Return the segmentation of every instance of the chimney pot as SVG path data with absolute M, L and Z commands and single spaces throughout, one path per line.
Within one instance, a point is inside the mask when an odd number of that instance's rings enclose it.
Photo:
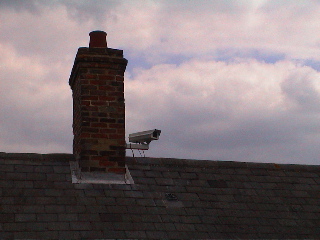
M 107 48 L 107 43 L 106 39 L 107 33 L 103 31 L 97 30 L 89 33 L 90 38 L 89 47 L 90 48 Z

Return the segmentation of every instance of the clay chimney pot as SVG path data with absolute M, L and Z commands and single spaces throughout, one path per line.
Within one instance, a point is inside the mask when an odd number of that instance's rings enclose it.
M 107 33 L 103 31 L 97 30 L 98 31 L 93 31 L 89 33 L 90 38 L 89 47 L 90 48 L 107 48 L 107 43 L 106 39 Z

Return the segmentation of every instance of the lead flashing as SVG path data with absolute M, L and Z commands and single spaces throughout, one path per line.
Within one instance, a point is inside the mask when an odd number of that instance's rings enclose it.
M 134 181 L 131 175 L 127 166 L 126 167 L 126 175 L 113 173 L 90 172 L 81 172 L 77 161 L 70 161 L 70 167 L 71 171 L 72 183 L 77 184 L 85 183 L 98 184 L 134 184 Z

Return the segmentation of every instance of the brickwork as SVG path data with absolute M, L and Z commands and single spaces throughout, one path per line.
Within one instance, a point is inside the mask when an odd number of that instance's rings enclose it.
M 79 48 L 76 56 L 69 83 L 73 92 L 73 124 L 74 142 L 73 144 L 74 154 L 79 163 L 82 172 L 92 171 L 122 173 L 125 173 L 125 114 L 124 91 L 124 72 L 128 61 L 123 57 L 123 51 L 104 47 L 91 47 L 89 48 Z

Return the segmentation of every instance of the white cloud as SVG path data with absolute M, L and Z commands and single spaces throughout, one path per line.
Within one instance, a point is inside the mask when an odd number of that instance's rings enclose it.
M 149 61 L 157 64 L 173 55 L 180 55 L 188 57 L 216 56 L 221 50 L 228 51 L 232 54 L 254 50 L 267 54 L 282 54 L 288 58 L 311 59 L 319 59 L 319 37 L 320 23 L 318 18 L 320 11 L 320 4 L 309 1 L 281 2 L 267 1 L 196 1 L 147 1 L 99 1 L 93 6 L 89 5 L 84 1 L 58 1 L 59 4 L 35 4 L 37 11 L 2 11 L 1 19 L 3 23 L 0 29 L 3 33 L 2 39 L 19 45 L 25 52 L 37 41 L 34 52 L 53 51 L 70 52 L 76 42 L 84 47 L 87 43 L 82 39 L 89 31 L 101 28 L 107 31 L 109 42 L 111 47 L 126 49 L 127 53 L 145 57 Z M 51 45 L 46 45 L 49 38 Z M 5 21 L 8 19 L 15 19 L 12 21 Z
M 177 4 L 164 1 L 159 2 L 151 1 L 134 1 L 130 4 L 123 3 L 112 11 L 113 18 L 106 16 L 106 24 L 110 33 L 112 33 L 111 40 L 121 47 L 134 52 L 138 56 L 143 56 L 152 63 L 159 63 L 172 55 L 195 56 L 213 56 L 219 50 L 230 50 L 234 53 L 256 50 L 266 54 L 282 54 L 289 58 L 307 58 L 320 60 L 319 41 L 320 22 L 318 18 L 320 11 L 320 5 L 313 2 L 297 1 L 293 2 L 271 3 L 267 1 L 260 1 L 258 5 L 256 1 L 199 1 L 196 5 L 191 2 L 181 1 Z
M 301 66 L 289 61 L 285 61 L 269 64 L 255 60 L 240 60 L 228 63 L 224 62 L 193 60 L 179 65 L 158 65 L 146 70 L 140 70 L 133 79 L 126 79 L 127 124 L 129 132 L 139 131 L 136 126 L 148 128 L 158 127 L 164 131 L 161 140 L 155 144 L 153 154 L 170 157 L 179 155 L 188 158 L 207 158 L 249 161 L 274 161 L 267 152 L 283 157 L 276 161 L 285 162 L 291 161 L 298 162 L 300 155 L 291 155 L 289 150 L 294 145 L 294 152 L 298 151 L 314 158 L 318 151 L 307 152 L 311 145 L 320 143 L 315 136 L 320 136 L 320 128 L 315 120 L 320 118 L 320 110 L 316 104 L 320 91 L 318 84 L 320 73 L 309 67 Z M 163 152 L 164 145 L 168 151 Z M 305 115 L 310 113 L 311 108 L 313 114 Z
M 1 103 L 0 111 L 1 113 L 0 122 L 1 120 L 0 131 L 1 135 L 0 142 L 2 149 L 6 151 L 21 152 L 27 151 L 46 152 L 50 151 L 61 152 L 70 151 L 71 141 L 71 120 L 72 111 L 70 91 L 68 88 L 66 79 L 63 80 L 64 84 L 56 84 L 62 81 L 52 79 L 51 77 L 62 76 L 54 72 L 56 64 L 48 66 L 37 59 L 19 55 L 12 46 L 0 44 L 0 57 L 1 66 L 0 76 L 2 93 L 0 97 Z M 70 142 L 66 144 L 66 139 Z

